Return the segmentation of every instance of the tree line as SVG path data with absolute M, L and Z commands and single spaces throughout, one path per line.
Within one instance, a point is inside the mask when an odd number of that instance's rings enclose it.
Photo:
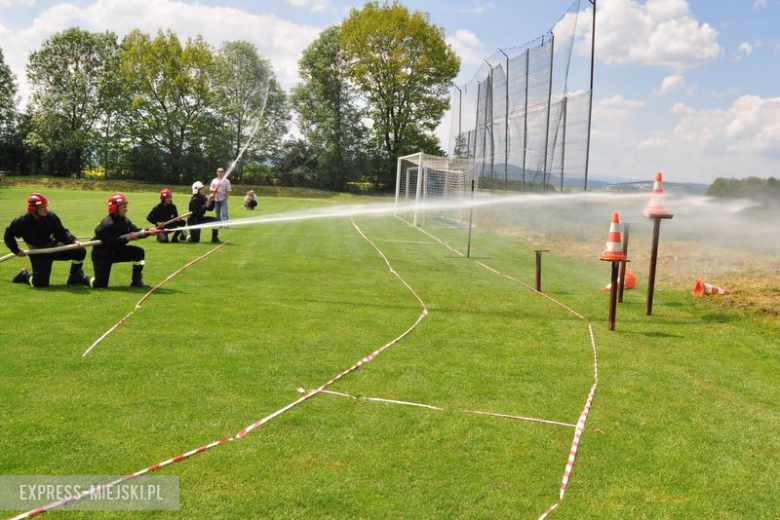
M 760 201 L 766 204 L 776 205 L 780 205 L 780 180 L 770 177 L 766 179 L 755 177 L 749 177 L 744 179 L 726 178 L 719 177 L 709 187 L 706 194 L 713 197 L 734 198 L 745 198 Z
M 410 11 L 397 2 L 371 2 L 353 10 L 341 24 L 327 29 L 304 51 L 299 62 L 300 82 L 288 93 L 279 85 L 271 62 L 247 41 L 229 41 L 214 49 L 200 35 L 183 41 L 173 32 L 160 30 L 154 36 L 135 29 L 120 40 L 113 32 L 94 33 L 74 27 L 53 35 L 27 57 L 26 76 L 32 94 L 23 110 L 16 99 L 17 83 L 0 50 L 0 169 L 16 173 L 79 177 L 94 171 L 108 179 L 128 179 L 185 185 L 242 155 L 231 176 L 235 181 L 344 190 L 350 183 L 364 183 L 383 190 L 394 187 L 396 157 L 415 152 L 442 153 L 434 132 L 448 106 L 449 85 L 459 70 L 459 59 L 444 41 L 443 29 L 431 23 L 426 13 Z M 291 121 L 296 120 L 301 137 L 290 137 Z

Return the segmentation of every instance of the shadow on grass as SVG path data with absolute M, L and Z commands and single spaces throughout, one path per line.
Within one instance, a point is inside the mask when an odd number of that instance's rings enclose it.
M 641 335 L 652 338 L 683 338 L 684 336 L 662 332 L 652 331 L 654 332 L 637 332 L 633 334 Z M 631 334 L 633 333 L 628 333 Z
M 311 298 L 300 298 L 278 297 L 274 301 L 281 301 L 297 303 L 306 303 L 357 307 L 371 307 L 383 309 L 415 310 L 419 311 L 421 308 L 418 302 L 408 305 L 389 305 L 385 303 L 375 303 L 356 300 L 347 301 L 345 300 L 323 299 Z
M 735 321 L 742 320 L 743 318 L 735 313 L 728 313 L 714 312 L 712 313 L 704 314 L 701 318 L 702 322 L 707 323 L 731 323 Z
M 141 288 L 117 285 L 115 286 L 110 285 L 106 288 L 88 288 L 84 286 L 70 285 L 52 285 L 45 288 L 34 288 L 37 290 L 64 293 L 90 295 L 95 292 L 102 293 L 120 292 L 121 293 L 134 293 L 141 297 L 151 288 Z M 161 287 L 154 291 L 153 295 L 169 295 L 182 293 L 182 291 Z

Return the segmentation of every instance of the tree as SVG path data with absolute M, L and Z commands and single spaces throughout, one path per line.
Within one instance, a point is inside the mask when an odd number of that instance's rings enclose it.
M 120 53 L 121 74 L 126 95 L 132 100 L 128 123 L 133 139 L 133 158 L 144 161 L 133 163 L 158 181 L 188 183 L 215 159 L 205 156 L 207 137 L 217 122 L 212 109 L 214 101 L 210 83 L 213 64 L 213 53 L 201 36 L 187 40 L 184 47 L 173 32 L 159 32 L 154 39 L 138 30 L 133 30 L 122 42 Z M 153 144 L 157 146 L 164 161 L 163 172 L 158 171 L 160 155 L 153 153 Z
M 54 35 L 43 43 L 40 49 L 30 54 L 27 69 L 27 75 L 33 93 L 29 109 L 32 117 L 34 135 L 28 135 L 26 141 L 42 144 L 44 166 L 55 175 L 79 175 L 91 159 L 90 155 L 93 149 L 93 133 L 100 120 L 107 114 L 118 92 L 117 61 L 118 42 L 115 33 L 92 33 L 74 27 Z
M 363 10 L 353 9 L 341 26 L 340 43 L 346 65 L 345 72 L 355 83 L 367 102 L 375 136 L 380 142 L 393 166 L 397 157 L 406 152 L 419 150 L 420 146 L 412 140 L 412 128 L 417 130 L 417 136 L 431 135 L 440 121 L 449 104 L 448 92 L 451 81 L 458 73 L 460 62 L 455 52 L 446 45 L 442 28 L 429 23 L 428 15 L 417 11 L 412 13 L 397 2 L 379 4 L 377 1 L 364 4 Z M 394 185 L 394 168 L 390 166 L 382 177 L 388 186 Z
M 350 174 L 354 175 L 359 163 L 364 160 L 368 147 L 368 130 L 361 120 L 362 114 L 356 103 L 356 93 L 343 72 L 344 66 L 339 40 L 339 28 L 335 26 L 327 29 L 304 51 L 299 63 L 299 74 L 304 81 L 293 90 L 292 103 L 298 114 L 298 126 L 309 143 L 318 166 L 323 188 L 343 190 Z
M 0 47 L 0 170 L 10 169 L 15 166 L 17 155 L 13 141 L 13 136 L 17 118 L 16 107 L 16 95 L 17 89 L 14 75 L 11 71 L 9 66 L 5 63 L 2 50 Z
M 15 78 L 10 68 L 5 62 L 3 53 L 0 47 L 0 137 L 4 136 L 11 132 L 14 126 L 16 115 L 16 104 L 15 99 L 17 90 Z
M 287 186 L 298 187 L 304 187 L 315 186 L 319 184 L 317 177 L 318 173 L 316 162 L 311 150 L 306 141 L 297 139 L 286 140 L 282 145 L 282 150 L 279 158 L 274 165 L 273 172 L 277 177 L 280 184 Z
M 289 104 L 286 95 L 279 85 L 269 61 L 260 55 L 252 44 L 244 41 L 234 41 L 223 44 L 216 56 L 213 81 L 213 88 L 216 94 L 219 116 L 224 122 L 228 143 L 226 160 L 235 160 L 246 146 L 242 159 L 236 166 L 232 176 L 240 182 L 245 161 L 264 162 L 277 154 L 290 121 Z

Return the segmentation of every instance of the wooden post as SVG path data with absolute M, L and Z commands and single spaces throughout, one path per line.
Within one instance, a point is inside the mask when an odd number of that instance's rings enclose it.
M 609 305 L 609 330 L 614 331 L 615 328 L 617 301 L 617 294 L 618 290 L 617 287 L 619 264 L 622 262 L 614 261 L 612 262 L 611 277 L 610 302 Z
M 625 284 L 626 263 L 624 262 L 620 265 L 619 284 L 619 289 L 618 302 L 622 303 Z M 626 222 L 622 222 L 623 232 L 622 237 L 623 241 L 622 246 L 623 253 L 628 256 L 629 239 L 630 231 L 630 223 Z
M 660 224 L 662 219 L 671 219 L 673 215 L 667 214 L 663 214 L 658 216 L 651 216 L 654 222 L 651 248 L 650 265 L 648 280 L 646 315 L 651 316 L 652 314 L 655 281 L 659 238 L 660 232 Z
M 541 286 L 542 272 L 541 268 L 542 264 L 542 252 L 549 252 L 549 250 L 539 250 L 535 250 L 536 258 L 536 292 L 542 292 Z

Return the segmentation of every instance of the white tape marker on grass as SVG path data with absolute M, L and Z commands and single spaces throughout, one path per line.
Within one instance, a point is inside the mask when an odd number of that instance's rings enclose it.
M 213 248 L 203 255 L 189 262 L 179 269 L 167 277 L 144 294 L 142 298 L 136 303 L 133 310 L 111 327 L 92 344 L 82 355 L 82 357 L 86 357 L 89 353 L 109 335 L 126 321 L 135 311 L 140 309 L 144 301 L 154 292 L 174 277 L 192 265 L 205 258 L 222 247 L 228 244 L 229 240 Z
M 15 517 L 11 520 L 21 520 L 32 517 L 50 510 L 83 498 L 99 490 L 104 490 L 119 484 L 139 477 L 171 464 L 177 463 L 185 459 L 226 443 L 243 439 L 250 432 L 322 391 L 327 387 L 358 368 L 371 361 L 383 351 L 395 344 L 408 335 L 428 314 L 428 310 L 421 298 L 417 294 L 392 267 L 386 257 L 365 235 L 353 221 L 354 227 L 377 251 L 387 264 L 391 272 L 403 283 L 422 305 L 422 312 L 413 325 L 396 338 L 363 358 L 319 387 L 273 413 L 259 420 L 244 428 L 234 436 L 210 443 L 148 467 L 109 483 L 98 486 L 87 493 L 77 494 L 32 510 Z
M 424 408 L 437 411 L 445 411 L 503 418 L 522 421 L 534 422 L 562 426 L 572 428 L 576 428 L 575 424 L 566 423 L 555 421 L 515 415 L 488 412 L 465 410 L 450 410 L 437 406 L 406 401 L 383 398 L 356 396 L 347 393 L 322 390 L 323 393 L 345 397 L 357 400 L 361 400 Z M 297 392 L 302 393 L 306 392 L 303 388 L 299 388 Z
M 541 515 L 539 520 L 543 520 L 562 503 L 573 469 L 574 463 L 585 424 L 591 408 L 598 383 L 598 361 L 596 344 L 593 332 L 592 325 L 588 322 L 588 331 L 593 353 L 593 368 L 594 380 L 587 397 L 575 429 L 575 434 L 570 449 L 569 457 L 565 466 L 558 500 Z M 476 264 L 499 276 L 506 278 L 527 288 L 539 295 L 558 305 L 580 319 L 587 322 L 583 315 L 547 294 L 535 290 L 535 288 L 517 279 L 503 273 L 479 261 L 475 261 Z M 435 236 L 419 227 L 414 226 L 400 217 L 402 221 L 419 230 L 461 256 L 462 254 Z

